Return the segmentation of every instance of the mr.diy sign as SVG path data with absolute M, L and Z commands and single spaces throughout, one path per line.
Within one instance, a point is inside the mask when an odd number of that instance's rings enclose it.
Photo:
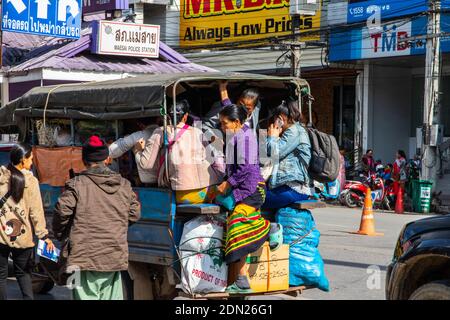
M 156 25 L 126 23 L 120 22 L 106 21 L 102 20 L 95 23 L 93 27 L 93 39 L 94 44 L 91 50 L 94 53 L 108 55 L 131 56 L 153 58 L 159 58 L 160 26 Z

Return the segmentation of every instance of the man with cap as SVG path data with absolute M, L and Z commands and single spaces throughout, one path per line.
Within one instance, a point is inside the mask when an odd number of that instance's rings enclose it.
M 65 188 L 56 205 L 53 221 L 53 230 L 57 239 L 63 243 L 61 257 L 65 263 L 65 272 L 74 275 L 68 278 L 76 283 L 67 283 L 73 286 L 73 299 L 78 300 L 123 300 L 123 294 L 121 272 L 128 270 L 128 252 L 127 233 L 129 224 L 137 221 L 140 217 L 140 205 L 129 181 L 108 168 L 105 164 L 109 155 L 108 145 L 97 136 L 91 136 L 82 148 L 82 158 L 87 169 L 66 183 Z

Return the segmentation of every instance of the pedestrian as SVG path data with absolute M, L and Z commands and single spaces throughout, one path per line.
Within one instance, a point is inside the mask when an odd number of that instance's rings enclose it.
M 268 188 L 265 202 L 263 208 L 272 209 L 276 209 L 285 207 L 295 202 L 308 199 L 311 195 L 311 191 L 309 186 L 308 165 L 311 158 L 311 146 L 308 134 L 306 130 L 300 123 L 300 113 L 293 103 L 288 104 L 284 102 L 275 109 L 272 115 L 268 130 L 267 147 L 268 154 L 277 159 L 274 164 L 272 173 L 268 180 Z
M 344 190 L 344 187 L 346 183 L 346 175 L 347 161 L 345 157 L 346 150 L 345 149 L 342 145 L 340 148 L 340 168 L 338 178 L 339 183 L 340 187 L 340 191 Z
M 371 174 L 371 173 L 375 172 L 375 162 L 373 156 L 373 151 L 372 149 L 368 149 L 366 153 L 362 158 L 363 173 L 367 176 L 369 177 Z
M 260 172 L 258 154 L 258 145 L 256 136 L 245 123 L 247 116 L 247 110 L 242 106 L 231 105 L 224 108 L 220 113 L 220 120 L 221 126 L 227 137 L 226 152 L 226 180 L 216 188 L 220 194 L 232 199 L 233 204 L 229 210 L 230 214 L 227 218 L 227 232 L 225 246 L 225 263 L 230 264 L 235 264 L 238 271 L 237 280 L 226 289 L 228 293 L 248 293 L 252 292 L 246 270 L 246 258 L 248 254 L 257 251 L 269 237 L 271 231 L 271 241 L 281 243 L 280 237 L 282 237 L 280 229 L 272 229 L 272 224 L 261 216 L 260 209 L 265 200 L 265 183 Z
M 393 171 L 392 175 L 394 182 L 394 194 L 397 195 L 400 187 L 403 191 L 404 190 L 407 179 L 406 167 L 407 163 L 406 156 L 405 152 L 402 150 L 398 150 L 396 155 L 396 159 L 393 165 Z
M 10 162 L 7 167 L 1 166 L 0 171 L 0 291 L 0 300 L 7 300 L 8 259 L 11 254 L 15 275 L 24 299 L 29 300 L 33 299 L 32 283 L 30 269 L 30 261 L 34 248 L 33 233 L 41 240 L 47 242 L 47 250 L 51 252 L 55 249 L 52 242 L 48 237 L 48 233 L 38 181 L 30 170 L 33 163 L 33 156 L 31 146 L 20 142 L 10 150 Z
M 66 261 L 64 267 L 69 274 L 78 269 L 80 284 L 73 289 L 73 299 L 78 300 L 123 300 L 123 294 L 121 272 L 128 270 L 128 249 L 127 234 L 129 224 L 137 221 L 140 217 L 140 205 L 129 181 L 107 167 L 105 163 L 108 157 L 109 153 L 107 144 L 97 136 L 91 136 L 82 147 L 82 159 L 87 169 L 66 183 L 65 188 L 56 205 L 53 223 L 53 230 L 57 239 L 64 243 L 61 254 Z

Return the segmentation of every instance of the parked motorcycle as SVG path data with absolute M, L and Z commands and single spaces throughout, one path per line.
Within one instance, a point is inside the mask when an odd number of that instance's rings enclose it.
M 340 188 L 340 184 L 339 180 L 335 180 L 335 181 L 327 183 L 322 183 L 315 181 L 314 182 L 314 190 L 315 192 L 313 196 L 315 199 L 320 200 L 331 202 L 332 202 L 338 199 L 341 192 Z
M 367 177 L 363 177 L 362 181 L 352 180 L 354 181 L 347 181 L 339 197 L 340 203 L 351 208 L 360 207 L 364 206 L 365 195 L 369 187 L 371 191 L 372 200 L 374 208 L 379 208 L 387 210 L 392 210 L 394 202 L 393 182 L 390 180 L 384 181 L 380 174 L 372 173 Z

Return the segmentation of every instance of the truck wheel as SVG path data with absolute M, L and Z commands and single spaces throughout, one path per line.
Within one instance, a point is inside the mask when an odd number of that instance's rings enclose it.
M 48 293 L 54 288 L 55 284 L 52 280 L 47 280 L 49 281 L 46 281 L 41 289 L 40 294 L 46 294 Z
M 436 281 L 423 285 L 414 291 L 408 300 L 450 300 L 450 281 Z
M 36 294 L 45 294 L 51 291 L 53 288 L 55 284 L 51 279 L 45 280 L 41 279 L 43 278 L 32 277 L 32 284 L 33 292 Z

